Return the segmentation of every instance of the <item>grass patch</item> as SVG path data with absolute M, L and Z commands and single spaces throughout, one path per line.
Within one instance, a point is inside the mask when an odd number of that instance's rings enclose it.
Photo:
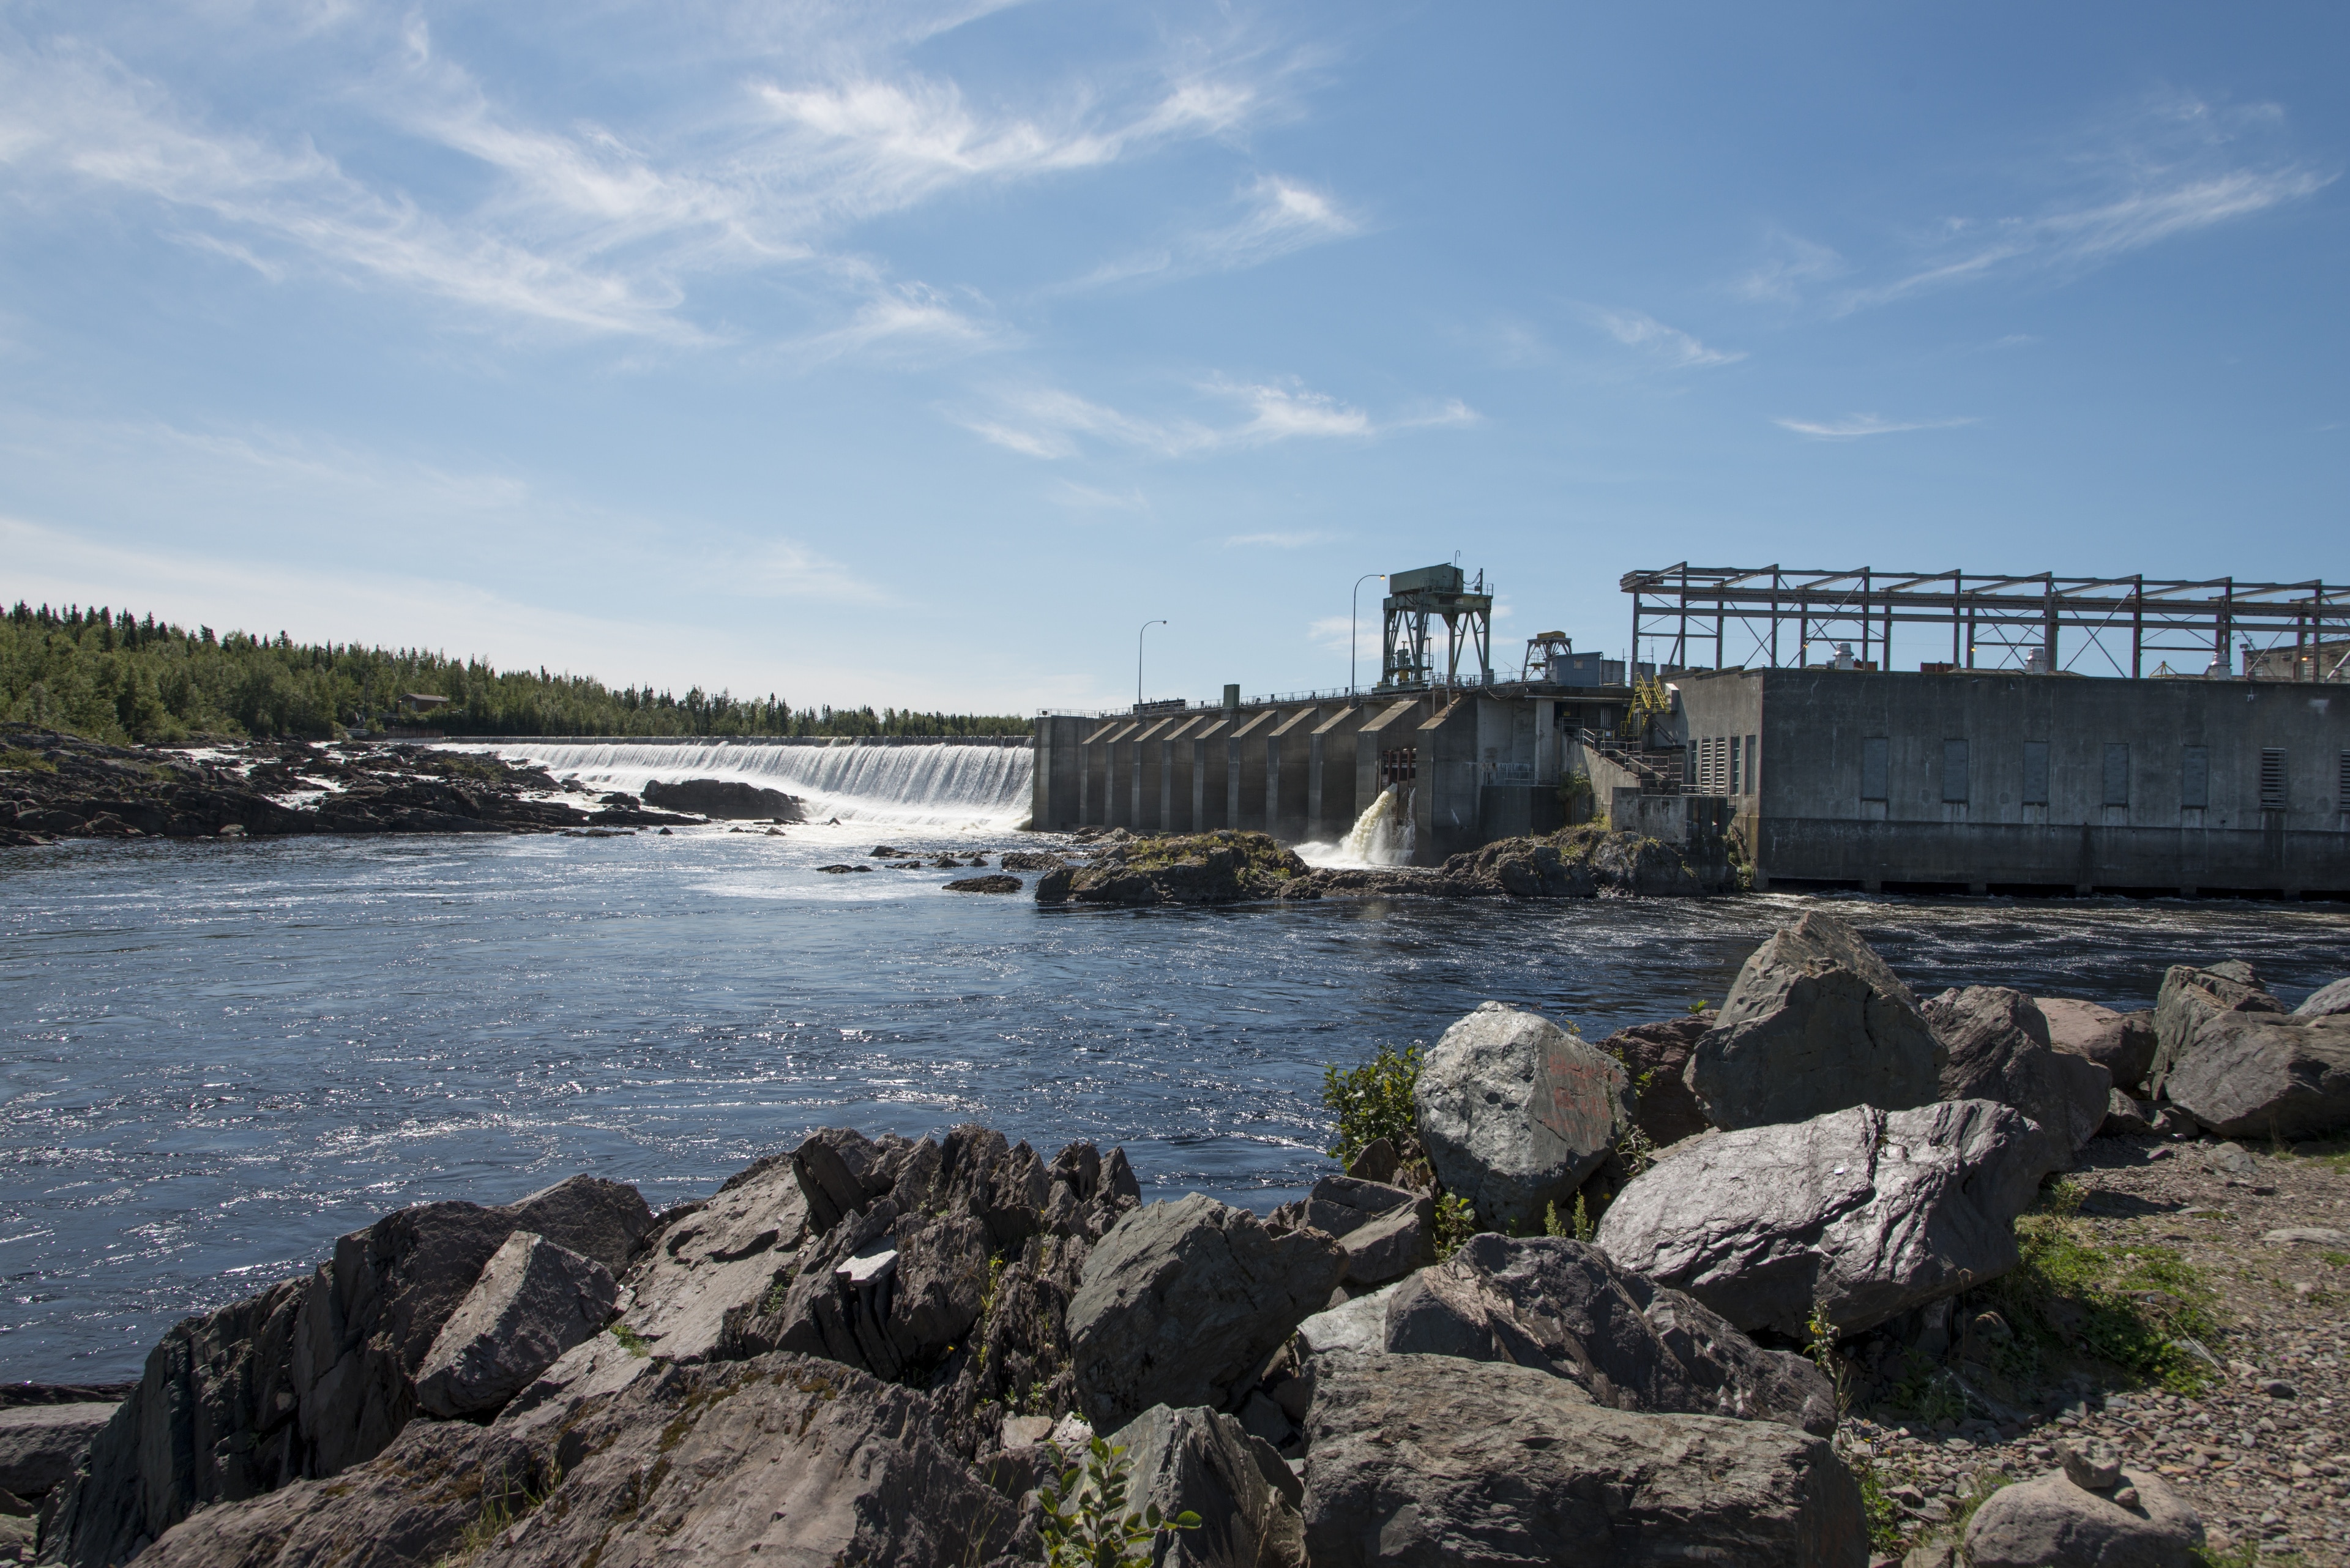
M 2048 1355 L 2078 1350 L 2177 1394 L 2198 1395 L 2210 1380 L 2210 1367 L 2177 1342 L 2187 1337 L 2208 1343 L 2219 1337 L 2218 1290 L 2174 1248 L 2134 1241 L 2106 1246 L 2064 1206 L 2066 1195 L 2053 1190 L 2045 1210 L 2019 1218 L 2015 1228 L 2022 1262 L 1983 1291 L 2014 1331 L 2014 1339 L 1997 1352 L 2001 1370 L 2014 1377 L 2035 1378 Z
M 57 771 L 56 765 L 39 753 L 26 748 L 12 748 L 0 752 L 0 769 L 14 771 L 54 774 Z
M 1871 1544 L 1877 1552 L 1892 1555 L 1899 1554 L 1904 1544 L 1901 1512 L 1898 1504 L 1887 1493 L 1873 1460 L 1856 1456 L 1848 1464 L 1860 1488 L 1864 1507 L 1864 1516 Z
M 650 1353 L 650 1343 L 626 1323 L 616 1323 L 611 1325 L 610 1332 L 618 1342 L 629 1355 L 641 1358 L 649 1356 Z

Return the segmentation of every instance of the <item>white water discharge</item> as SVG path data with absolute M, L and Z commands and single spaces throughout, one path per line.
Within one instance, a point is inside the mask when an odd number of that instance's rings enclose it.
M 1397 866 L 1409 864 L 1413 851 L 1413 826 L 1398 785 L 1389 785 L 1360 815 L 1340 845 L 1308 844 L 1296 846 L 1301 857 L 1316 866 Z
M 653 779 L 667 783 L 701 778 L 740 780 L 801 797 L 811 824 L 838 818 L 842 825 L 992 833 L 1018 828 L 1027 821 L 1032 805 L 1033 753 L 1028 746 L 944 742 L 914 744 L 845 741 L 828 744 L 762 744 L 753 741 L 656 744 L 613 742 L 485 742 L 503 757 L 541 763 L 558 778 L 576 774 L 583 784 L 636 794 Z

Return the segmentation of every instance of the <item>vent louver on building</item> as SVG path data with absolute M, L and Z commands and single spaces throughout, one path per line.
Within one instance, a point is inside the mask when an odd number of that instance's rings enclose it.
M 2286 788 L 2286 751 L 2282 748 L 2263 748 L 2261 753 L 2260 774 L 2260 808 L 2263 811 L 2282 812 L 2287 809 Z

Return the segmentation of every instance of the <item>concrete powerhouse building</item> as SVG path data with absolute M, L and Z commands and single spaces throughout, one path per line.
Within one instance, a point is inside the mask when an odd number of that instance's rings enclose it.
M 1393 578 L 1380 683 L 1367 691 L 1143 706 L 1118 715 L 1044 714 L 1036 728 L 1034 820 L 1038 827 L 1125 826 L 1139 832 L 1257 828 L 1288 841 L 1340 841 L 1385 788 L 1396 786 L 1412 862 L 1429 864 L 1496 838 L 1552 828 L 1597 810 L 1660 837 L 1702 836 L 1726 821 L 1754 869 L 1756 886 L 1842 886 L 1870 889 L 2350 896 L 2350 588 L 2284 585 L 1681 568 L 1627 575 L 1636 651 L 1659 656 L 1633 666 L 1575 652 L 1555 633 L 1534 639 L 1518 675 L 1498 680 L 1489 664 L 1489 596 L 1448 567 Z M 1954 654 L 1901 672 L 1877 669 L 1898 634 L 1924 626 Z M 1761 667 L 1726 668 L 1734 628 Z M 2244 638 L 2242 673 L 2230 673 L 2235 637 Z

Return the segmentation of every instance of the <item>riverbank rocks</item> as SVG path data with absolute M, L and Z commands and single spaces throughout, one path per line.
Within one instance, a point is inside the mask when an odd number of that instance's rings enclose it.
M 2261 987 L 2251 965 L 2241 961 L 2228 961 L 2202 968 L 2184 964 L 2170 966 L 2162 978 L 2155 1008 L 2156 1054 L 2148 1071 L 2148 1090 L 2157 1099 L 2167 1097 L 2168 1074 L 2188 1051 L 2203 1024 L 2217 1014 L 2234 1012 L 2282 1014 L 2286 1011 L 2282 1002 Z
M 1630 1026 L 1606 1037 L 1596 1048 L 1617 1058 L 1627 1071 L 1632 1117 L 1655 1147 L 1663 1148 L 1710 1127 L 1703 1106 L 1684 1079 L 1689 1059 L 1715 1022 L 1709 1012 L 1696 1012 L 1664 1021 Z
M 1066 857 L 1056 853 L 1046 851 L 1010 851 L 1002 856 L 1000 868 L 1007 872 L 1020 871 L 1041 872 L 1066 868 L 1070 864 Z
M 2107 1069 L 2116 1088 L 2134 1094 L 2143 1087 L 2155 1056 L 2156 1038 L 2153 1010 L 2122 1012 L 2081 999 L 2043 997 L 2035 999 L 2047 1025 L 2049 1047 L 2061 1053 L 2095 1062 Z
M 2350 976 L 2335 981 L 2314 992 L 2294 1009 L 2294 1015 L 2303 1017 L 2321 1017 L 2350 1014 Z
M 328 1484 L 307 1481 L 268 1497 L 212 1507 L 161 1539 L 140 1561 L 155 1568 L 216 1568 L 223 1563 L 344 1563 L 355 1568 L 423 1568 L 458 1552 L 468 1529 L 500 1509 L 512 1523 L 485 1531 L 479 1560 L 521 1568 L 691 1563 L 698 1568 L 745 1568 L 775 1563 L 993 1563 L 1035 1553 L 1034 1532 L 937 1437 L 938 1415 L 929 1397 L 817 1358 L 777 1354 L 734 1364 L 675 1368 L 639 1379 L 601 1403 L 584 1403 L 544 1445 L 466 1423 L 416 1423 L 380 1459 Z
M 1944 992 L 1926 1003 L 1921 1012 L 1948 1053 L 1939 1078 L 1941 1099 L 1989 1099 L 2011 1106 L 2030 1118 L 2048 1138 L 2049 1168 L 2067 1168 L 2079 1149 L 2096 1135 L 2107 1114 L 2113 1081 L 2109 1071 L 2092 1060 L 2051 1050 L 2048 1023 L 2037 1003 L 2024 992 L 2008 988 L 1976 986 Z
M 1797 1122 L 1863 1104 L 1897 1111 L 1935 1099 L 1944 1054 L 1911 994 L 1850 926 L 1816 909 L 1772 935 L 1745 962 L 1719 1015 L 1689 1060 L 1686 1080 L 1715 1126 L 1734 1128 Z
M 2306 1138 L 2350 1127 L 2350 1014 L 2308 1017 L 2257 1012 L 2232 1012 L 2207 1017 L 2186 1050 L 2171 1064 L 2165 1085 L 2170 1099 L 2207 1130 L 2230 1137 Z
M 1385 1307 L 1382 1346 L 1388 1354 L 1448 1355 L 1539 1368 L 1575 1384 L 1596 1404 L 1621 1410 L 1690 1413 L 1776 1421 L 1825 1436 L 1837 1421 L 1835 1391 L 1818 1367 L 1797 1355 L 1760 1349 L 1723 1318 L 1691 1297 L 1624 1271 L 1594 1246 L 1564 1238 L 1514 1239 L 1486 1233 L 1471 1238 L 1445 1262 L 1405 1280 Z
M 772 1286 L 780 1267 L 801 1246 L 808 1228 L 808 1203 L 789 1155 L 767 1156 L 730 1178 L 709 1200 L 681 1206 L 663 1215 L 657 1236 L 623 1279 L 629 1299 L 620 1322 L 658 1354 L 677 1362 L 708 1359 L 724 1336 L 728 1313 L 754 1307 Z
M 683 812 L 723 820 L 765 820 L 786 823 L 804 822 L 803 802 L 780 791 L 764 788 L 743 781 L 704 778 L 672 782 L 649 781 L 640 796 L 645 803 L 670 811 Z
M 1802 1122 L 1721 1132 L 1665 1157 L 1626 1187 L 1600 1221 L 1596 1241 L 1618 1266 L 1692 1295 L 1740 1328 L 1807 1339 L 1815 1309 L 1846 1335 L 2006 1272 L 2019 1261 L 2012 1223 L 2033 1201 L 2045 1165 L 2045 1140 L 2020 1113 L 1995 1102 L 1968 1099 L 1891 1113 L 1862 1106 Z
M 1194 1193 L 1179 1201 L 1149 1204 L 1121 1220 L 1086 1260 L 1077 1291 L 1066 1308 L 1066 1329 L 1079 1407 L 1098 1430 L 1114 1430 L 1155 1404 L 1226 1408 L 1250 1390 L 1260 1371 L 1304 1318 L 1326 1304 L 1346 1267 L 1346 1254 L 1335 1240 L 1312 1229 L 1277 1236 L 1249 1212 Z
M 88 1468 L 68 1486 L 54 1529 L 55 1560 L 88 1568 L 116 1561 L 207 1501 L 271 1490 L 300 1477 L 325 1478 L 380 1453 L 418 1410 L 412 1379 L 438 1335 L 492 1257 L 515 1230 L 533 1231 L 616 1271 L 625 1268 L 653 1217 L 635 1188 L 581 1175 L 503 1207 L 449 1201 L 405 1208 L 338 1241 L 332 1262 L 223 1310 L 182 1321 L 150 1355 L 141 1381 L 93 1446 Z
M 1284 1206 L 1266 1218 L 1266 1225 L 1277 1233 L 1309 1227 L 1338 1239 L 1347 1257 L 1346 1283 L 1369 1287 L 1395 1280 L 1433 1260 L 1434 1206 L 1428 1195 L 1375 1180 L 1339 1175 L 1319 1179 L 1306 1199 Z M 1393 1151 L 1382 1138 L 1378 1145 L 1388 1148 L 1388 1168 L 1394 1170 Z
M 1489 1001 L 1451 1026 L 1425 1059 L 1413 1093 L 1418 1125 L 1430 1161 L 1447 1191 L 1469 1201 L 1485 1223 L 1512 1230 L 1542 1225 L 1549 1205 L 1569 1203 L 1576 1189 L 1603 1164 L 1631 1119 L 1627 1101 L 1627 1075 L 1620 1064 L 1541 1015 Z
M 1024 885 L 1018 877 L 996 874 L 981 877 L 960 878 L 943 884 L 944 891 L 966 893 L 994 894 L 1018 893 Z
M 2194 1568 L 2202 1562 L 2206 1533 L 2199 1515 L 2160 1476 L 2149 1470 L 2123 1469 L 2115 1485 L 2094 1490 L 2078 1484 L 2062 1469 L 1998 1490 L 1976 1510 L 1966 1532 L 1965 1543 L 1971 1568 Z
M 1267 1443 L 1248 1434 L 1232 1417 L 1199 1407 L 1173 1408 L 1157 1404 L 1108 1438 L 1113 1446 L 1127 1448 L 1130 1476 L 1127 1507 L 1137 1511 L 1154 1502 L 1168 1518 L 1188 1510 L 1200 1515 L 1199 1529 L 1172 1532 L 1151 1560 L 1155 1568 L 1305 1568 L 1302 1515 L 1303 1484 L 1289 1466 Z
M 118 1408 L 117 1401 L 78 1400 L 74 1401 L 14 1403 L 0 1407 L 0 1491 L 20 1499 L 39 1500 L 72 1476 Z
M 1626 1412 L 1597 1406 L 1575 1385 L 1533 1368 L 1425 1355 L 1339 1355 L 1322 1358 L 1308 1428 L 1304 1506 L 1307 1552 L 1315 1568 L 1446 1568 L 1458 1563 L 1736 1563 L 1743 1568 L 1864 1568 L 1868 1550 L 1858 1487 L 1825 1440 L 1775 1423 Z
M 600 1263 L 525 1231 L 509 1235 L 435 1338 L 415 1376 L 417 1400 L 424 1409 L 445 1418 L 496 1410 L 567 1351 L 600 1331 L 615 1307 L 617 1290 L 611 1272 Z
M 1224 830 L 1205 834 L 1108 841 L 1087 865 L 1051 871 L 1038 879 L 1035 893 L 1038 902 L 1128 906 L 1222 904 L 1276 897 L 1287 882 L 1306 873 L 1305 863 L 1270 836 L 1257 832 Z

